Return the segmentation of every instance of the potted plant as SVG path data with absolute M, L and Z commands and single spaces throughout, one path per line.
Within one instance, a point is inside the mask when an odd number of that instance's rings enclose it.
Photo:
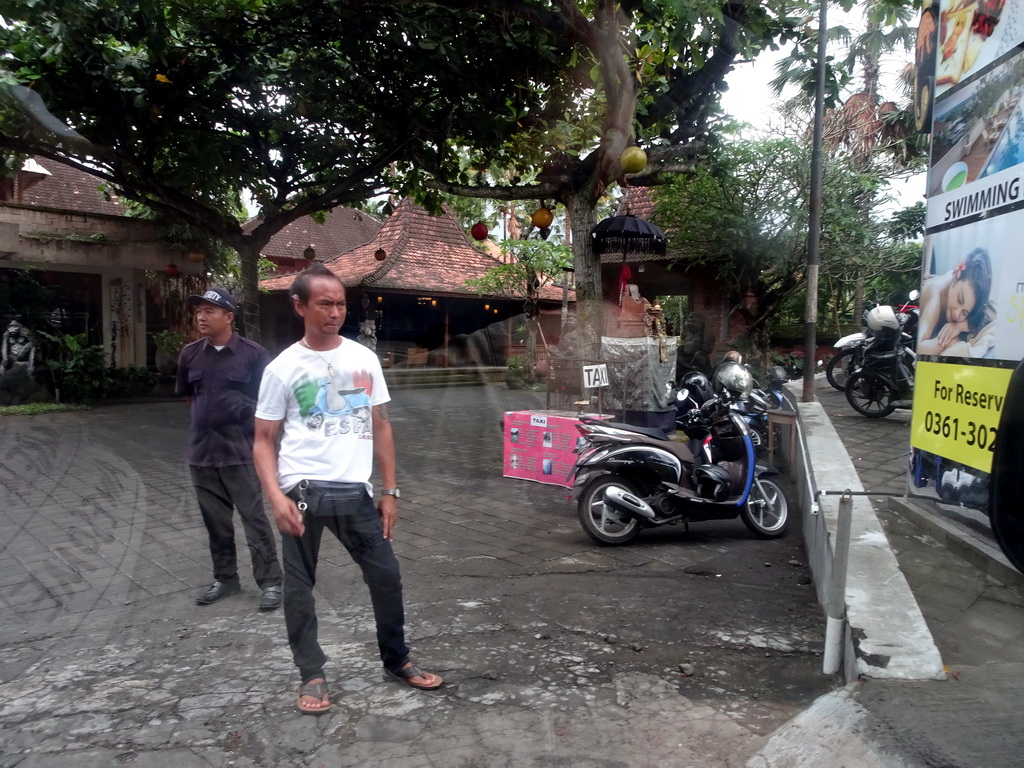
M 155 359 L 155 364 L 159 373 L 164 376 L 173 376 L 176 370 L 178 354 L 187 341 L 186 334 L 176 331 L 167 330 L 151 333 L 156 348 Z

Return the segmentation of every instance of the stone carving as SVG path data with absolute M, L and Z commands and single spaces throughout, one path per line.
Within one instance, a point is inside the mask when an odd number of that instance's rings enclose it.
M 356 341 L 365 346 L 370 350 L 375 351 L 377 342 L 375 321 L 371 317 L 361 322 L 359 326 L 360 333 Z
M 562 328 L 559 344 L 551 347 L 550 350 L 553 356 L 568 358 L 574 358 L 579 356 L 578 320 L 576 315 L 570 313 L 567 316 Z
M 5 375 L 17 365 L 24 365 L 28 376 L 32 377 L 35 349 L 35 344 L 28 329 L 16 320 L 12 319 L 7 327 L 2 340 L 2 358 L 0 358 L 0 376 Z
M 12 320 L 7 327 L 0 343 L 0 396 L 0 405 L 14 405 L 38 400 L 45 397 L 45 391 L 35 378 L 35 344 L 30 331 L 17 320 Z

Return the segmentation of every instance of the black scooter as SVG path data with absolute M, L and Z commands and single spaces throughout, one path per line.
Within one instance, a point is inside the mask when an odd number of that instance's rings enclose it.
M 670 440 L 663 431 L 585 418 L 578 427 L 585 440 L 576 450 L 579 456 L 570 474 L 574 481 L 570 501 L 577 501 L 579 520 L 586 534 L 598 544 L 617 545 L 633 540 L 642 528 L 740 517 L 751 531 L 764 539 L 784 536 L 788 526 L 788 503 L 782 490 L 770 477 L 778 471 L 756 463 L 750 432 L 744 416 L 731 407 L 741 394 L 748 395 L 753 382 L 745 368 L 746 393 L 721 388 L 699 408 L 685 412 L 676 424 L 690 439 L 689 445 Z

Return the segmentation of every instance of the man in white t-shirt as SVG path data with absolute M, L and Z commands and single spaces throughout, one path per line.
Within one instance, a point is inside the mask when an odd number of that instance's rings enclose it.
M 411 660 L 404 638 L 404 614 L 399 566 L 391 546 L 399 496 L 393 438 L 386 405 L 390 398 L 379 361 L 370 350 L 338 335 L 347 313 L 344 285 L 323 264 L 315 264 L 295 278 L 292 289 L 293 308 L 304 321 L 304 336 L 270 363 L 263 374 L 255 417 L 254 463 L 281 533 L 284 568 L 284 611 L 289 642 L 302 680 L 296 704 L 302 713 L 321 714 L 331 706 L 323 667 L 327 659 L 317 640 L 317 619 L 313 595 L 320 542 L 325 528 L 334 533 L 360 567 L 370 591 L 377 628 L 378 646 L 386 675 L 420 689 L 433 690 L 444 683 L 439 676 L 419 670 Z M 374 507 L 370 474 L 375 460 L 384 486 L 379 506 Z

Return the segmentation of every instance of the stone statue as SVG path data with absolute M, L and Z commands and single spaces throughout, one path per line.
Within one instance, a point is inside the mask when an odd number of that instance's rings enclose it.
M 17 365 L 23 365 L 29 378 L 32 378 L 35 349 L 35 344 L 28 329 L 16 320 L 12 319 L 9 324 L 3 336 L 2 343 L 2 358 L 0 358 L 0 376 L 4 375 Z
M 375 320 L 368 318 L 360 323 L 359 328 L 360 333 L 356 341 L 365 346 L 372 351 L 375 351 L 377 342 Z
M 551 347 L 551 354 L 555 356 L 567 358 L 574 358 L 579 356 L 578 322 L 576 314 L 567 314 L 567 316 L 562 328 L 559 344 L 555 346 Z
M 706 325 L 703 316 L 695 312 L 691 312 L 686 318 L 682 344 L 679 348 L 677 356 L 677 379 L 691 370 L 696 370 L 706 373 L 710 372 L 710 354 L 714 345 L 714 338 L 706 332 Z

